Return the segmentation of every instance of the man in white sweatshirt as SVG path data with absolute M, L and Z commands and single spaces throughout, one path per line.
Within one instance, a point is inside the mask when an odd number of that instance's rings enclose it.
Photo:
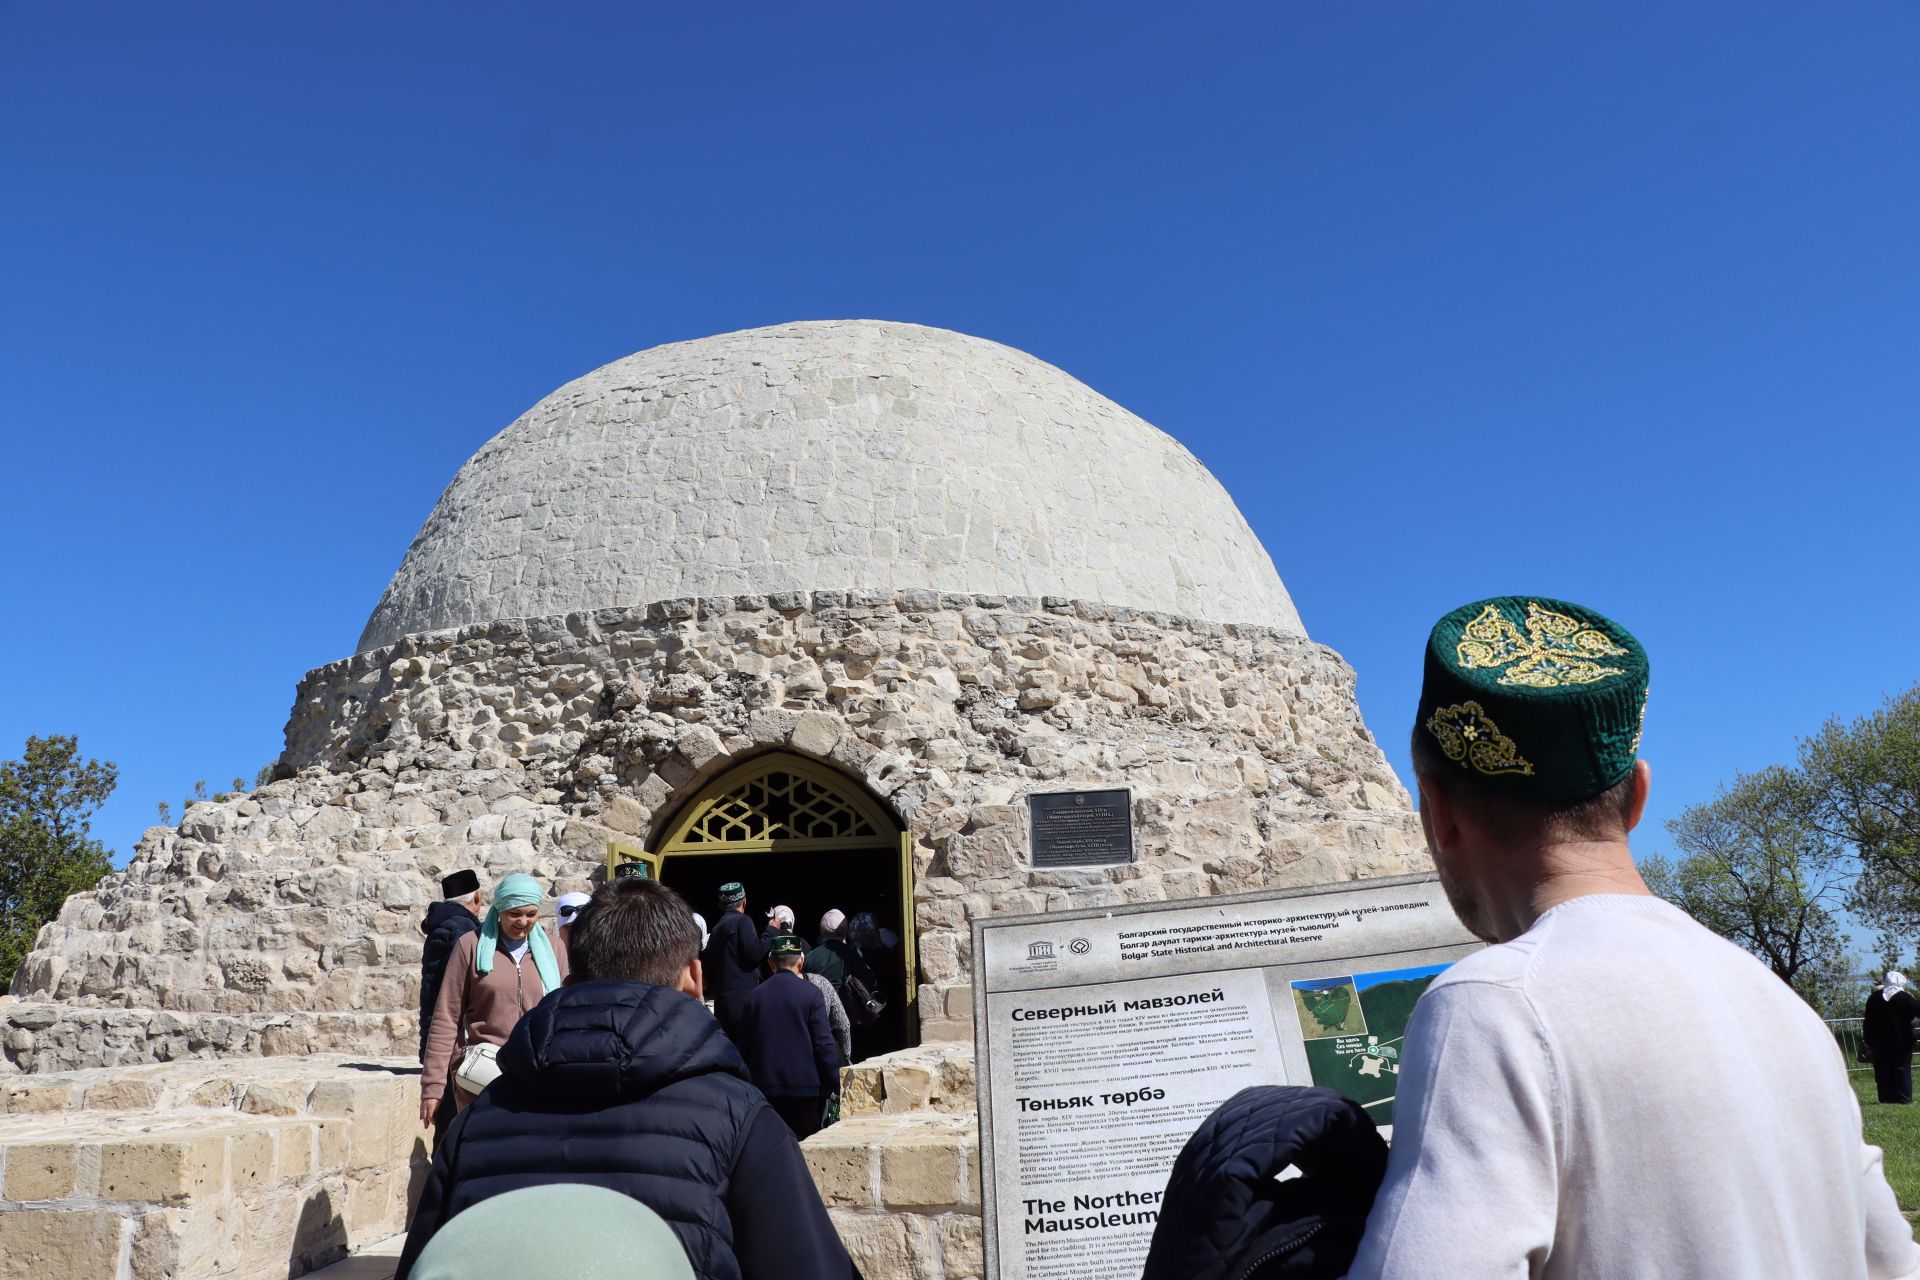
M 1504 597 L 1470 604 L 1443 617 L 1430 635 L 1413 751 L 1423 827 L 1442 882 L 1462 922 L 1492 946 L 1450 967 L 1423 995 L 1408 1029 L 1389 1166 L 1349 1280 L 1592 1280 L 1876 1280 L 1920 1276 L 1920 1252 L 1881 1171 L 1881 1152 L 1862 1143 L 1860 1115 L 1837 1044 L 1814 1012 L 1759 963 L 1646 890 L 1627 846 L 1648 799 L 1649 767 L 1636 759 L 1647 688 L 1647 655 L 1630 633 L 1593 611 L 1543 597 Z

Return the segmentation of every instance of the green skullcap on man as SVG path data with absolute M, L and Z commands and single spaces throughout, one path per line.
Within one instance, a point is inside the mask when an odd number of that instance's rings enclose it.
M 1567 803 L 1597 795 L 1627 778 L 1636 759 L 1648 690 L 1648 660 L 1645 650 L 1627 629 L 1591 609 L 1550 597 L 1504 596 L 1474 602 L 1449 612 L 1433 626 L 1427 646 L 1417 728 L 1445 763 L 1496 791 L 1549 803 Z
M 778 935 L 770 940 L 769 954 L 775 957 L 804 956 L 808 949 L 804 941 L 795 935 Z
M 732 881 L 720 885 L 718 891 L 718 898 L 721 905 L 728 906 L 744 901 L 746 897 L 746 890 L 742 882 Z

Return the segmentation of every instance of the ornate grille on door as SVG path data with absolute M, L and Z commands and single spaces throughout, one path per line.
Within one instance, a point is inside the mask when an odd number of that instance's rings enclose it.
M 778 768 L 744 782 L 705 803 L 676 842 L 683 846 L 753 843 L 792 840 L 872 841 L 883 835 L 868 818 L 857 811 L 843 797 L 814 780 L 788 769 Z
M 902 924 L 902 954 L 906 974 L 917 975 L 913 873 L 910 838 L 895 818 L 853 779 L 827 765 L 795 754 L 784 752 L 755 757 L 713 779 L 668 824 L 650 851 L 628 855 L 670 884 L 669 865 L 674 857 L 770 853 L 831 855 L 864 850 L 884 850 L 898 859 L 898 919 Z M 905 988 L 910 1006 L 917 998 L 917 977 L 909 977 Z

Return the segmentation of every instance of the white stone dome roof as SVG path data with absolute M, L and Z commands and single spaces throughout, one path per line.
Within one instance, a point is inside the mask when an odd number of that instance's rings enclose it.
M 1305 633 L 1271 560 L 1222 486 L 1179 442 L 1052 366 L 1006 346 L 944 330 L 871 320 L 793 323 L 660 346 L 611 363 L 555 391 L 488 442 L 460 469 L 419 532 L 364 629 L 361 650 L 444 627 L 703 596 L 822 590 L 927 588 L 946 592 L 1062 597 Z

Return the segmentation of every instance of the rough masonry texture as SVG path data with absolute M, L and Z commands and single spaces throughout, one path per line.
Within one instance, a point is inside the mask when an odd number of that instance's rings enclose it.
M 561 389 L 482 449 L 445 493 L 369 621 L 361 651 L 300 681 L 275 782 L 189 808 L 178 826 L 147 831 L 128 868 L 65 904 L 0 1000 L 0 1071 L 18 1083 L 0 1127 L 0 1241 L 100 1258 L 67 1274 L 143 1280 L 296 1273 L 351 1238 L 297 1207 L 370 1175 L 326 1138 L 342 1072 L 365 1068 L 367 1115 L 403 1114 L 415 1041 L 421 915 L 448 868 L 530 872 L 556 892 L 593 887 L 613 841 L 645 847 L 711 779 L 761 752 L 786 751 L 828 766 L 890 810 L 910 840 L 919 1045 L 848 1074 L 846 1119 L 805 1146 L 836 1221 L 869 1274 L 959 1280 L 978 1275 L 980 1195 L 972 1103 L 970 920 L 978 915 L 1193 897 L 1401 873 L 1427 866 L 1407 797 L 1360 718 L 1350 668 L 1306 635 L 1270 562 L 1223 490 L 1172 440 L 1048 366 L 1000 346 L 935 330 L 863 322 L 786 326 L 642 352 Z M 1027 795 L 1076 787 L 1131 788 L 1137 861 L 1123 866 L 1037 870 L 1028 859 Z M 109 1197 L 99 1153 L 125 1136 L 126 1117 L 93 1117 L 103 1066 L 150 1084 L 166 1185 L 150 1197 Z M 390 1169 L 359 1219 L 390 1226 L 417 1150 L 366 1127 Z M 220 1233 L 243 1219 L 263 1225 L 239 1244 Z M 75 1115 L 39 1120 L 28 1095 Z M 203 1122 L 226 1144 L 189 1140 Z
M 1267 554 L 1217 480 L 1177 441 L 1050 365 L 997 343 L 918 325 L 841 321 L 785 325 L 658 347 L 609 364 L 556 391 L 487 443 L 457 474 L 417 537 L 367 625 L 360 648 L 385 646 L 403 635 L 498 619 L 539 617 L 681 597 L 821 589 L 892 588 L 1062 596 L 1301 632 L 1300 620 Z
M 659 820 L 737 758 L 783 748 L 834 764 L 884 800 L 912 834 L 924 1037 L 968 1035 L 973 915 L 1196 896 L 1402 872 L 1421 866 L 1407 798 L 1357 714 L 1351 671 L 1329 650 L 1297 635 L 1075 602 L 914 592 L 822 592 L 696 600 L 430 633 L 316 670 L 301 683 L 281 765 L 295 774 L 248 795 L 192 806 L 178 828 L 150 830 L 128 869 L 69 901 L 15 977 L 16 1004 L 0 1004 L 7 1059 L 33 1071 L 200 1055 L 364 1049 L 401 1054 L 412 1041 L 421 915 L 442 869 L 479 862 L 492 878 L 523 869 L 562 889 L 587 888 L 612 839 L 643 842 Z M 1139 860 L 1128 866 L 1042 871 L 1028 865 L 1023 795 L 1077 784 L 1132 787 Z

